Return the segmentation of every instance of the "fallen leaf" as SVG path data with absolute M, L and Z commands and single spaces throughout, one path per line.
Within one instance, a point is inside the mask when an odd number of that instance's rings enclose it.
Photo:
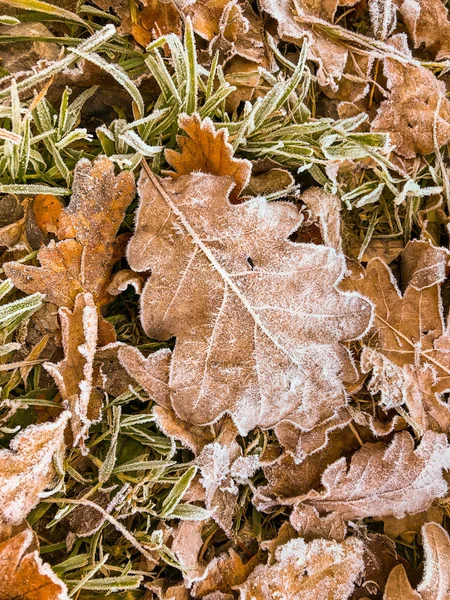
M 57 305 L 72 308 L 76 295 L 81 292 L 91 292 L 97 305 L 101 306 L 113 300 L 107 291 L 110 281 L 112 267 L 123 255 L 128 238 L 126 234 L 115 237 L 124 217 L 126 209 L 134 197 L 135 189 L 133 175 L 129 172 L 124 172 L 115 177 L 113 163 L 105 157 L 100 157 L 91 163 L 84 158 L 77 163 L 74 173 L 73 192 L 69 206 L 59 213 L 57 235 L 59 243 L 52 241 L 38 252 L 37 257 L 41 264 L 41 268 L 13 262 L 6 263 L 2 266 L 18 288 L 29 294 L 39 291 L 46 294 L 49 301 Z
M 355 380 L 356 374 L 349 352 L 339 341 L 362 337 L 371 321 L 371 305 L 358 294 L 344 294 L 335 288 L 345 269 L 344 257 L 329 248 L 307 244 L 296 244 L 287 240 L 299 223 L 299 212 L 292 204 L 255 199 L 233 207 L 227 200 L 232 181 L 228 178 L 198 173 L 180 177 L 174 181 L 159 179 L 148 170 L 141 178 L 136 231 L 127 249 L 128 262 L 135 272 L 152 271 L 141 296 L 141 317 L 144 330 L 153 339 L 166 340 L 176 336 L 176 343 L 170 371 L 171 405 L 181 419 L 200 425 L 212 423 L 225 413 L 231 414 L 242 435 L 258 425 L 267 428 L 286 420 L 307 431 L 346 403 L 343 381 Z
M 205 489 L 205 505 L 207 510 L 211 512 L 212 517 L 230 538 L 233 532 L 233 519 L 237 506 L 239 494 L 239 484 L 245 484 L 259 467 L 259 461 L 257 455 L 243 456 L 241 447 L 234 439 L 227 443 L 214 442 L 205 446 L 197 458 L 196 463 L 200 467 L 201 477 L 200 481 Z
M 186 587 L 190 588 L 193 582 L 201 577 L 204 571 L 204 567 L 198 562 L 198 556 L 203 544 L 202 535 L 202 530 L 205 524 L 201 521 L 192 521 L 186 520 L 179 523 L 174 531 L 171 549 L 177 558 L 183 569 Z
M 450 57 L 450 22 L 448 18 L 448 12 L 446 7 L 442 0 L 396 0 L 396 4 L 409 34 L 413 41 L 415 49 L 419 47 L 423 44 L 425 48 L 435 56 L 438 61 L 445 59 Z
M 389 91 L 388 98 L 381 103 L 376 116 L 371 125 L 371 130 L 388 132 L 398 154 L 407 158 L 413 158 L 418 154 L 428 154 L 434 152 L 440 147 L 450 141 L 450 102 L 446 97 L 446 88 L 444 82 L 438 80 L 432 72 L 424 67 L 402 62 L 391 58 L 384 58 L 384 73 L 386 77 Z M 406 46 L 405 51 L 409 52 Z
M 165 149 L 165 156 L 168 163 L 175 169 L 176 173 L 168 173 L 173 177 L 198 172 L 230 177 L 235 181 L 235 186 L 230 195 L 231 202 L 236 202 L 239 195 L 249 182 L 251 170 L 251 162 L 245 159 L 237 159 L 233 157 L 234 150 L 228 140 L 228 130 L 224 128 L 217 131 L 209 118 L 201 120 L 198 114 L 190 115 L 182 114 L 179 118 L 179 125 L 189 136 L 177 136 L 177 142 L 181 149 L 181 153 L 170 149 Z
M 363 543 L 355 538 L 348 538 L 341 543 L 323 540 L 314 540 L 308 543 L 301 538 L 290 541 L 276 550 L 276 563 L 270 566 L 262 565 L 257 566 L 245 582 L 236 588 L 240 591 L 240 600 L 271 600 L 275 598 L 302 598 L 302 600 L 345 600 L 350 597 L 356 582 L 364 569 L 363 554 Z
M 435 523 L 426 523 L 422 528 L 422 534 L 425 559 L 425 565 L 422 582 L 418 586 L 416 591 L 411 587 L 403 565 L 396 566 L 390 573 L 386 586 L 383 600 L 447 600 L 449 596 L 450 582 L 450 539 L 448 533 L 439 525 Z
M 55 422 L 49 422 L 42 424 L 29 426 L 15 436 L 11 442 L 9 450 L 5 449 L 0 449 L 0 531 L 3 526 L 20 524 L 39 501 L 39 494 L 54 484 L 56 477 L 53 460 L 61 456 L 64 450 L 64 433 L 70 414 L 64 411 Z
M 320 516 L 316 508 L 307 505 L 297 504 L 292 511 L 289 519 L 291 524 L 301 538 L 308 542 L 314 539 L 319 538 L 341 542 L 345 539 L 347 531 L 346 525 L 340 515 L 333 513 L 324 516 Z
M 196 426 L 186 421 L 180 420 L 172 409 L 161 406 L 154 406 L 152 412 L 155 418 L 155 422 L 158 427 L 167 437 L 180 442 L 189 449 L 196 455 L 200 453 L 205 445 L 212 442 L 215 436 L 211 428 Z
M 406 404 L 417 429 L 421 433 L 428 428 L 438 431 L 447 431 L 450 426 L 450 408 L 441 395 L 450 388 L 450 354 L 448 350 L 448 332 L 445 328 L 442 314 L 440 289 L 448 259 L 448 252 L 444 249 L 435 248 L 424 241 L 409 242 L 402 256 L 402 278 L 406 289 L 402 295 L 389 268 L 381 259 L 372 259 L 367 266 L 365 273 L 354 276 L 343 282 L 344 288 L 356 290 L 371 300 L 375 307 L 373 327 L 375 334 L 369 338 L 361 356 L 361 366 L 364 372 L 373 371 L 368 386 L 372 393 L 380 392 L 382 402 L 387 408 Z
M 393 567 L 400 563 L 396 550 L 396 544 L 389 538 L 385 535 L 377 533 L 369 533 L 365 536 L 364 543 L 364 559 L 365 568 L 362 582 L 360 587 L 362 594 L 368 594 L 376 596 L 384 590 L 389 574 Z
M 412 544 L 416 535 L 420 532 L 423 525 L 428 522 L 435 522 L 441 526 L 444 514 L 442 509 L 436 506 L 432 506 L 425 511 L 411 515 L 405 515 L 401 520 L 391 516 L 385 517 L 382 519 L 384 526 L 384 533 L 391 538 L 395 538 L 399 537 L 407 543 Z
M 383 600 L 421 600 L 421 596 L 418 592 L 414 591 L 409 582 L 404 566 L 399 563 L 390 573 L 385 589 Z
M 218 591 L 226 593 L 231 593 L 234 588 L 244 582 L 255 566 L 259 561 L 257 557 L 254 557 L 244 564 L 240 556 L 231 548 L 226 552 L 221 554 L 208 563 L 201 579 L 193 584 L 191 595 L 195 598 L 202 597 L 213 592 Z
M 54 379 L 64 400 L 67 404 L 71 414 L 70 420 L 74 446 L 79 445 L 83 448 L 91 424 L 99 421 L 101 414 L 102 401 L 100 393 L 93 387 L 94 363 L 98 337 L 98 314 L 91 294 L 80 294 L 76 297 L 73 312 L 66 308 L 60 308 L 59 315 L 61 324 L 64 360 L 57 364 L 45 362 L 44 367 Z
M 138 13 L 138 17 L 137 21 L 131 23 L 131 33 L 136 41 L 145 48 L 152 41 L 164 35 L 173 33 L 181 37 L 182 31 L 182 21 L 180 13 L 175 4 L 169 1 L 153 0 L 145 0 L 145 6 Z
M 300 196 L 300 200 L 305 203 L 309 210 L 313 221 L 317 221 L 319 225 L 324 245 L 334 248 L 338 252 L 342 252 L 341 225 L 340 213 L 341 207 L 341 200 L 336 196 L 328 193 L 317 187 L 312 187 L 307 190 Z
M 323 474 L 321 481 L 325 491 L 318 493 L 311 493 L 304 502 L 316 507 L 321 512 L 336 512 L 346 520 L 362 519 L 368 516 L 375 517 L 393 516 L 400 519 L 406 514 L 413 514 L 427 509 L 435 498 L 443 497 L 447 490 L 447 484 L 442 476 L 442 470 L 450 468 L 450 454 L 446 436 L 428 430 L 424 435 L 419 446 L 415 450 L 413 439 L 408 432 L 395 433 L 390 446 L 380 442 L 366 444 L 354 453 L 348 466 L 345 457 L 341 458 L 327 468 Z
M 34 197 L 32 207 L 37 226 L 45 234 L 52 233 L 57 235 L 59 224 L 59 217 L 64 208 L 64 206 L 61 200 L 55 196 L 48 194 L 39 194 Z
M 312 3 L 302 0 L 295 2 L 291 0 L 261 0 L 260 4 L 262 9 L 278 22 L 278 33 L 281 39 L 301 46 L 305 39 L 309 41 L 308 58 L 317 63 L 317 78 L 320 86 L 327 87 L 336 92 L 345 69 L 348 57 L 348 50 L 319 32 L 314 30 L 309 26 L 298 23 L 294 18 L 296 14 L 312 15 L 328 20 L 332 20 L 338 4 L 337 0 L 328 0 L 324 2 Z
M 4 600 L 69 600 L 67 587 L 56 575 L 48 564 L 42 562 L 37 550 L 30 549 L 34 539 L 33 534 L 28 528 L 9 539 L 0 543 L 0 597 Z

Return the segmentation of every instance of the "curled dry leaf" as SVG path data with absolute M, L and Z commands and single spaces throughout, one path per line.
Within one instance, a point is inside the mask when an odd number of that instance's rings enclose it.
M 419 446 L 414 450 L 414 442 L 410 434 L 406 432 L 396 433 L 390 445 L 379 442 L 366 444 L 353 454 L 349 467 L 344 457 L 327 467 L 321 478 L 324 491 L 320 493 L 311 492 L 305 502 L 314 506 L 321 512 L 336 512 L 346 520 L 365 518 L 369 516 L 376 517 L 392 516 L 400 518 L 407 514 L 412 514 L 428 509 L 434 499 L 445 495 L 448 486 L 442 475 L 442 470 L 450 468 L 450 449 L 445 435 L 427 431 L 424 435 Z
M 301 538 L 292 540 L 277 549 L 276 554 L 276 563 L 270 566 L 264 565 L 257 566 L 242 586 L 238 586 L 240 593 L 240 600 L 271 600 L 275 598 L 302 598 L 302 600 L 345 600 L 350 597 L 356 582 L 364 570 L 363 553 L 363 543 L 355 538 L 348 538 L 341 543 L 323 540 L 314 540 L 307 543 Z
M 141 45 L 145 47 L 152 41 L 161 36 L 173 33 L 181 37 L 182 29 L 182 21 L 180 13 L 175 4 L 171 1 L 151 0 L 145 0 L 145 6 L 139 11 L 137 21 L 131 23 L 131 33 L 136 41 Z
M 435 523 L 427 523 L 422 528 L 422 534 L 425 559 L 424 577 L 415 592 L 409 582 L 404 567 L 400 565 L 396 566 L 390 573 L 386 586 L 383 600 L 447 600 L 449 596 L 450 582 L 450 539 L 448 533 L 439 525 Z
M 300 200 L 304 202 L 310 211 L 312 220 L 318 222 L 320 229 L 324 245 L 334 248 L 338 252 L 342 252 L 341 225 L 340 211 L 341 209 L 341 200 L 335 195 L 329 194 L 322 189 L 317 187 L 311 187 L 301 195 Z
M 236 202 L 240 193 L 247 185 L 249 181 L 252 167 L 249 160 L 233 158 L 234 151 L 228 140 L 228 130 L 224 128 L 217 131 L 212 121 L 208 118 L 201 120 L 198 114 L 189 115 L 183 114 L 179 117 L 179 125 L 189 136 L 177 136 L 177 142 L 181 149 L 181 153 L 170 149 L 165 150 L 165 156 L 168 163 L 175 169 L 176 173 L 169 173 L 172 177 L 176 177 L 196 172 L 209 173 L 215 175 L 232 177 L 236 185 L 230 193 L 231 202 Z
M 112 267 L 123 255 L 128 236 L 123 235 L 115 237 L 124 217 L 126 209 L 134 197 L 135 188 L 133 175 L 129 172 L 123 172 L 115 177 L 113 163 L 105 157 L 99 157 L 93 162 L 83 159 L 78 162 L 74 172 L 73 193 L 69 206 L 59 213 L 57 233 L 58 243 L 53 242 L 39 251 L 37 257 L 41 264 L 40 268 L 13 262 L 3 264 L 6 273 L 18 288 L 29 294 L 39 291 L 46 294 L 49 301 L 57 305 L 72 308 L 76 295 L 81 292 L 91 292 L 97 305 L 101 306 L 111 301 L 111 297 L 107 290 L 110 282 Z
M 255 13 L 247 0 L 195 0 L 186 4 L 183 9 L 184 16 L 191 18 L 194 31 L 209 43 L 208 49 L 210 56 L 219 50 L 224 58 L 224 63 L 234 57 L 242 59 L 249 64 L 255 63 L 252 68 L 257 69 L 257 64 L 267 67 L 262 21 Z
M 66 308 L 60 308 L 59 315 L 61 324 L 64 358 L 59 364 L 49 363 L 44 363 L 44 367 L 54 379 L 57 384 L 62 397 L 69 407 L 71 414 L 71 426 L 74 446 L 79 444 L 83 447 L 91 424 L 98 421 L 101 415 L 102 398 L 99 392 L 93 387 L 94 361 L 97 346 L 99 321 L 98 314 L 91 294 L 80 294 L 76 297 L 73 312 Z
M 450 22 L 448 18 L 448 12 L 446 7 L 442 0 L 395 0 L 408 32 L 413 41 L 415 49 L 423 44 L 427 50 L 431 52 L 436 56 L 436 60 L 442 60 L 450 57 Z
M 28 528 L 0 544 L 0 597 L 4 600 L 69 600 L 68 592 L 66 586 L 56 575 L 48 564 L 42 562 L 37 550 L 31 550 L 34 539 L 33 533 Z
M 54 458 L 60 457 L 64 451 L 64 433 L 70 414 L 65 411 L 56 421 L 37 425 L 31 425 L 15 436 L 11 442 L 9 450 L 5 449 L 0 449 L 0 531 L 3 526 L 20 524 L 39 501 L 39 494 L 54 484 L 56 475 L 53 463 Z
M 382 403 L 388 408 L 405 403 L 419 432 L 429 429 L 447 432 L 450 427 L 450 408 L 441 395 L 450 388 L 450 369 L 449 334 L 444 325 L 441 305 L 440 288 L 449 256 L 446 250 L 432 247 L 427 242 L 415 241 L 408 244 L 402 256 L 402 274 L 406 289 L 404 293 L 400 292 L 390 268 L 380 259 L 371 259 L 363 276 L 356 275 L 343 283 L 346 289 L 357 290 L 371 300 L 375 307 L 373 327 L 376 334 L 370 338 L 370 347 L 364 348 L 361 359 L 362 368 L 366 373 L 372 369 L 372 377 L 368 385 L 372 393 L 381 392 Z
M 345 539 L 347 531 L 346 524 L 339 514 L 333 513 L 324 516 L 320 516 L 316 508 L 308 505 L 297 504 L 291 513 L 290 518 L 290 522 L 301 538 L 308 542 L 314 539 L 319 538 L 341 542 Z
M 359 295 L 339 292 L 336 287 L 345 269 L 344 257 L 328 247 L 291 243 L 287 238 L 298 226 L 300 218 L 297 208 L 287 202 L 269 203 L 261 197 L 233 207 L 228 200 L 232 179 L 199 173 L 179 177 L 176 181 L 159 179 L 148 170 L 140 179 L 140 201 L 136 230 L 127 250 L 129 264 L 134 271 L 152 273 L 141 296 L 141 318 L 144 329 L 150 337 L 163 340 L 177 337 L 170 370 L 171 405 L 180 418 L 193 424 L 203 425 L 214 422 L 225 413 L 231 414 L 242 435 L 256 426 L 272 427 L 285 419 L 308 431 L 346 403 L 343 381 L 353 381 L 356 375 L 350 354 L 339 341 L 361 337 L 371 322 L 371 305 Z
M 391 538 L 395 538 L 399 537 L 407 543 L 412 544 L 417 533 L 419 533 L 423 525 L 428 522 L 434 522 L 438 524 L 442 524 L 444 513 L 442 509 L 436 506 L 432 506 L 425 511 L 411 515 L 405 515 L 402 519 L 397 519 L 393 517 L 385 517 L 382 519 L 384 526 L 384 533 Z
M 436 151 L 440 147 L 450 141 L 450 102 L 446 97 L 446 91 L 445 84 L 437 79 L 431 71 L 423 67 L 389 58 L 384 59 L 384 73 L 386 77 L 389 91 L 388 98 L 381 103 L 376 116 L 371 125 L 372 130 L 388 132 L 398 154 L 407 158 L 413 158 L 418 154 L 428 154 Z
M 214 592 L 232 593 L 233 589 L 244 582 L 252 571 L 259 561 L 257 555 L 244 564 L 240 556 L 231 548 L 226 552 L 221 554 L 209 562 L 200 580 L 194 583 L 192 590 L 192 596 L 195 598 L 202 598 Z
M 196 461 L 199 466 L 202 477 L 200 480 L 206 492 L 205 503 L 207 510 L 211 511 L 211 515 L 228 536 L 232 535 L 233 518 L 237 507 L 239 491 L 239 484 L 245 484 L 259 467 L 258 456 L 242 456 L 242 449 L 234 439 L 229 443 L 216 442 L 209 444 L 203 448 Z

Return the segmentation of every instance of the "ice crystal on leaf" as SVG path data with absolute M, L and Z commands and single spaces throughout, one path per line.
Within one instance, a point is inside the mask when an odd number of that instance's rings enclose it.
M 152 271 L 141 296 L 141 320 L 147 335 L 160 340 L 177 337 L 170 370 L 171 404 L 179 418 L 200 425 L 214 422 L 225 413 L 230 413 L 240 432 L 244 434 L 256 426 L 270 427 L 287 420 L 307 431 L 326 416 L 331 416 L 346 400 L 343 382 L 354 380 L 355 372 L 350 354 L 340 341 L 358 338 L 366 332 L 371 320 L 371 304 L 358 294 L 341 292 L 336 287 L 345 270 L 344 257 L 329 247 L 292 243 L 287 237 L 300 225 L 300 214 L 295 206 L 285 202 L 270 203 L 261 197 L 233 207 L 228 199 L 234 183 L 228 178 L 199 173 L 182 176 L 174 181 L 157 178 L 148 169 L 142 173 L 139 185 L 140 201 L 135 232 L 126 254 L 134 271 Z

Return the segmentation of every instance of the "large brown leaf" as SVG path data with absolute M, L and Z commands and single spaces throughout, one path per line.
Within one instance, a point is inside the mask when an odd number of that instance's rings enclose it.
M 176 339 L 170 374 L 171 403 L 179 417 L 194 424 L 210 424 L 228 412 L 243 435 L 256 426 L 271 427 L 284 420 L 288 420 L 307 430 L 346 403 L 343 381 L 355 380 L 355 372 L 350 355 L 340 342 L 362 336 L 371 320 L 371 305 L 358 294 L 344 294 L 335 288 L 345 269 L 344 258 L 332 249 L 311 244 L 296 244 L 286 239 L 299 225 L 300 217 L 296 207 L 286 202 L 271 203 L 259 198 L 234 206 L 229 203 L 230 179 L 201 173 L 182 176 L 175 181 L 159 179 L 148 170 L 142 174 L 139 187 L 141 200 L 138 212 L 136 231 L 126 251 L 130 265 L 136 271 L 152 271 L 141 297 L 141 320 L 147 335 L 160 340 Z
M 57 305 L 72 308 L 76 295 L 81 292 L 91 292 L 98 307 L 113 300 L 107 290 L 113 265 L 122 257 L 128 237 L 123 235 L 115 237 L 124 217 L 126 209 L 134 197 L 135 188 L 133 175 L 129 172 L 123 172 L 115 177 L 113 163 L 105 157 L 99 157 L 93 162 L 83 159 L 78 162 L 74 171 L 73 194 L 68 206 L 58 214 L 57 231 L 58 243 L 53 242 L 39 251 L 37 257 L 41 264 L 40 268 L 13 262 L 3 265 L 6 273 L 18 288 L 29 294 L 39 291 L 46 294 L 49 301 Z
M 290 541 L 276 550 L 276 563 L 270 566 L 262 565 L 256 567 L 244 584 L 238 587 L 240 594 L 240 600 L 272 600 L 276 598 L 283 598 L 309 600 L 345 600 L 349 598 L 354 588 L 355 583 L 362 572 L 364 567 L 363 558 L 363 543 L 355 538 L 348 538 L 341 543 L 323 540 L 315 540 L 307 544 L 303 539 L 299 538 Z
M 374 517 L 394 516 L 400 518 L 407 514 L 413 514 L 427 509 L 435 498 L 443 497 L 447 490 L 447 484 L 442 475 L 442 470 L 450 468 L 450 449 L 445 435 L 427 431 L 416 450 L 411 435 L 405 431 L 394 435 L 392 443 L 388 446 L 382 442 L 365 444 L 353 455 L 349 467 L 344 457 L 329 466 L 322 475 L 322 484 L 325 490 L 319 494 L 312 492 L 304 502 L 314 505 L 320 512 L 337 512 L 346 520 Z
M 7 525 L 19 525 L 39 501 L 39 494 L 54 484 L 56 475 L 53 463 L 54 458 L 60 456 L 64 449 L 64 432 L 69 416 L 69 412 L 65 412 L 54 422 L 49 422 L 38 425 L 31 425 L 15 436 L 10 445 L 10 450 L 0 449 L 0 530 Z
M 30 549 L 34 538 L 33 534 L 28 528 L 9 539 L 0 543 L 0 599 L 5 600 L 69 600 L 66 586 L 56 575 L 48 564 L 42 562 L 37 550 Z

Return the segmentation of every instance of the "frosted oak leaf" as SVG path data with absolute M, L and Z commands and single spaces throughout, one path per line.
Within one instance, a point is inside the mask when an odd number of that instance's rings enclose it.
M 66 585 L 58 578 L 49 565 L 42 562 L 37 550 L 30 548 L 33 544 L 33 533 L 28 528 L 0 544 L 0 597 L 4 600 L 69 600 L 67 589 Z
M 11 442 L 9 450 L 5 449 L 0 450 L 0 531 L 10 525 L 19 525 L 39 501 L 39 494 L 53 485 L 55 481 L 56 474 L 53 462 L 54 458 L 61 455 L 64 450 L 64 432 L 70 413 L 64 412 L 56 421 L 37 425 L 31 425 L 15 436 Z
M 364 569 L 362 541 L 355 538 L 348 538 L 341 543 L 318 539 L 306 544 L 303 539 L 299 538 L 290 541 L 277 549 L 275 554 L 276 562 L 272 565 L 260 565 L 255 568 L 244 584 L 238 587 L 240 593 L 239 600 L 271 600 L 275 598 L 285 599 L 320 600 L 345 600 L 351 596 L 356 582 Z
M 343 381 L 354 379 L 356 373 L 349 354 L 339 341 L 361 337 L 370 325 L 372 305 L 358 294 L 343 293 L 335 289 L 344 272 L 344 257 L 330 248 L 308 244 L 295 244 L 287 239 L 300 223 L 298 208 L 288 203 L 269 203 L 261 197 L 238 205 L 230 205 L 229 195 L 233 182 L 228 178 L 199 173 L 183 176 L 174 181 L 158 179 L 147 167 L 140 179 L 140 202 L 135 233 L 127 249 L 129 265 L 137 272 L 152 270 L 141 297 L 141 317 L 143 326 L 148 336 L 161 340 L 176 337 L 169 382 L 172 407 L 181 419 L 199 425 L 212 423 L 226 413 L 230 414 L 242 435 L 257 426 L 269 428 L 284 420 L 290 421 L 307 430 L 346 403 Z
M 406 514 L 413 514 L 428 509 L 434 499 L 444 496 L 448 488 L 447 484 L 442 475 L 442 470 L 450 468 L 450 452 L 446 436 L 428 430 L 415 450 L 412 436 L 406 432 L 397 433 L 389 446 L 380 442 L 366 444 L 353 454 L 349 467 L 344 456 L 326 468 L 321 480 L 324 489 L 322 493 L 312 492 L 305 502 L 314 506 L 321 512 L 336 512 L 347 520 L 374 517 L 393 516 L 400 519 Z
M 390 573 L 386 586 L 383 600 L 447 600 L 450 596 L 450 537 L 443 527 L 435 523 L 426 523 L 422 528 L 422 533 L 425 561 L 423 578 L 416 591 L 411 586 L 403 565 L 396 566 Z

